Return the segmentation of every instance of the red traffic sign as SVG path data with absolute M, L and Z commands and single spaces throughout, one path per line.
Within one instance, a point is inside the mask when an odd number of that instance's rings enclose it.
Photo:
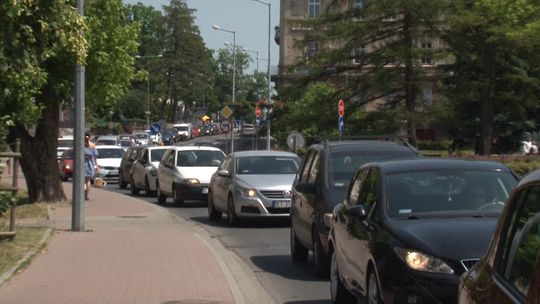
M 345 113 L 345 104 L 343 100 L 339 100 L 338 105 L 338 115 L 341 117 L 343 117 Z
M 232 127 L 231 121 L 226 119 L 220 122 L 220 128 L 222 132 L 227 133 L 231 131 Z
M 256 107 L 255 110 L 255 114 L 258 119 L 261 115 L 261 109 L 260 107 Z

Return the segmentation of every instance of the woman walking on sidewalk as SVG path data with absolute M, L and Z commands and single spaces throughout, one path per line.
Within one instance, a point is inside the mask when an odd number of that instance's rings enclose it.
M 85 161 L 84 165 L 85 179 L 85 200 L 89 200 L 89 194 L 91 185 L 91 181 L 96 175 L 97 162 L 96 161 L 97 152 L 95 149 L 95 145 L 90 141 L 90 137 L 91 137 L 89 133 L 85 133 L 84 161 Z

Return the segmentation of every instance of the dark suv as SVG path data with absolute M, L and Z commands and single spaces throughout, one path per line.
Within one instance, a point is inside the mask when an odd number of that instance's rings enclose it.
M 292 204 L 290 212 L 291 223 L 290 238 L 291 254 L 293 261 L 307 261 L 309 250 L 313 251 L 316 276 L 327 277 L 329 273 L 328 236 L 332 219 L 332 209 L 343 200 L 349 184 L 357 169 L 365 163 L 399 159 L 414 159 L 419 157 L 418 151 L 404 140 L 397 141 L 383 140 L 356 140 L 352 141 L 329 142 L 312 145 L 308 150 L 293 186 L 292 195 Z

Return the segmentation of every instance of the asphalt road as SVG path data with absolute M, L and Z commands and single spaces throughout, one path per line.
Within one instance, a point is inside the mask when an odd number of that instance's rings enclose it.
M 220 240 L 223 245 L 234 252 L 251 267 L 270 296 L 274 299 L 275 303 L 300 304 L 315 304 L 330 303 L 329 284 L 327 280 L 322 280 L 315 277 L 312 268 L 313 264 L 311 256 L 307 263 L 292 263 L 289 252 L 289 227 L 288 220 L 257 221 L 248 222 L 240 227 L 228 227 L 225 214 L 221 222 L 208 221 L 206 204 L 199 202 L 187 202 L 182 205 L 174 205 L 169 197 L 168 205 L 164 208 L 178 216 L 191 221 L 207 230 L 210 234 Z M 105 189 L 130 196 L 129 190 L 120 190 L 116 184 L 111 184 Z M 149 198 L 141 195 L 137 198 L 156 203 L 157 198 Z

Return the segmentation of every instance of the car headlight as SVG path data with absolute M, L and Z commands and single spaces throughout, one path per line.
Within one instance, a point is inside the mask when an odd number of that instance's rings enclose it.
M 407 264 L 407 266 L 415 270 L 429 272 L 437 273 L 454 274 L 453 269 L 440 259 L 435 257 L 430 256 L 417 251 L 404 249 L 395 247 L 394 250 L 397 255 Z
M 72 167 L 70 165 L 66 165 L 65 167 L 66 169 L 70 169 Z
M 153 166 L 150 170 L 150 174 L 153 176 L 157 176 L 157 169 L 154 167 Z
M 255 197 L 256 195 L 256 191 L 255 189 L 247 188 L 239 188 L 239 191 L 241 195 L 249 197 Z
M 188 179 L 184 179 L 184 183 L 191 184 L 198 184 L 201 182 L 196 178 L 186 178 Z

